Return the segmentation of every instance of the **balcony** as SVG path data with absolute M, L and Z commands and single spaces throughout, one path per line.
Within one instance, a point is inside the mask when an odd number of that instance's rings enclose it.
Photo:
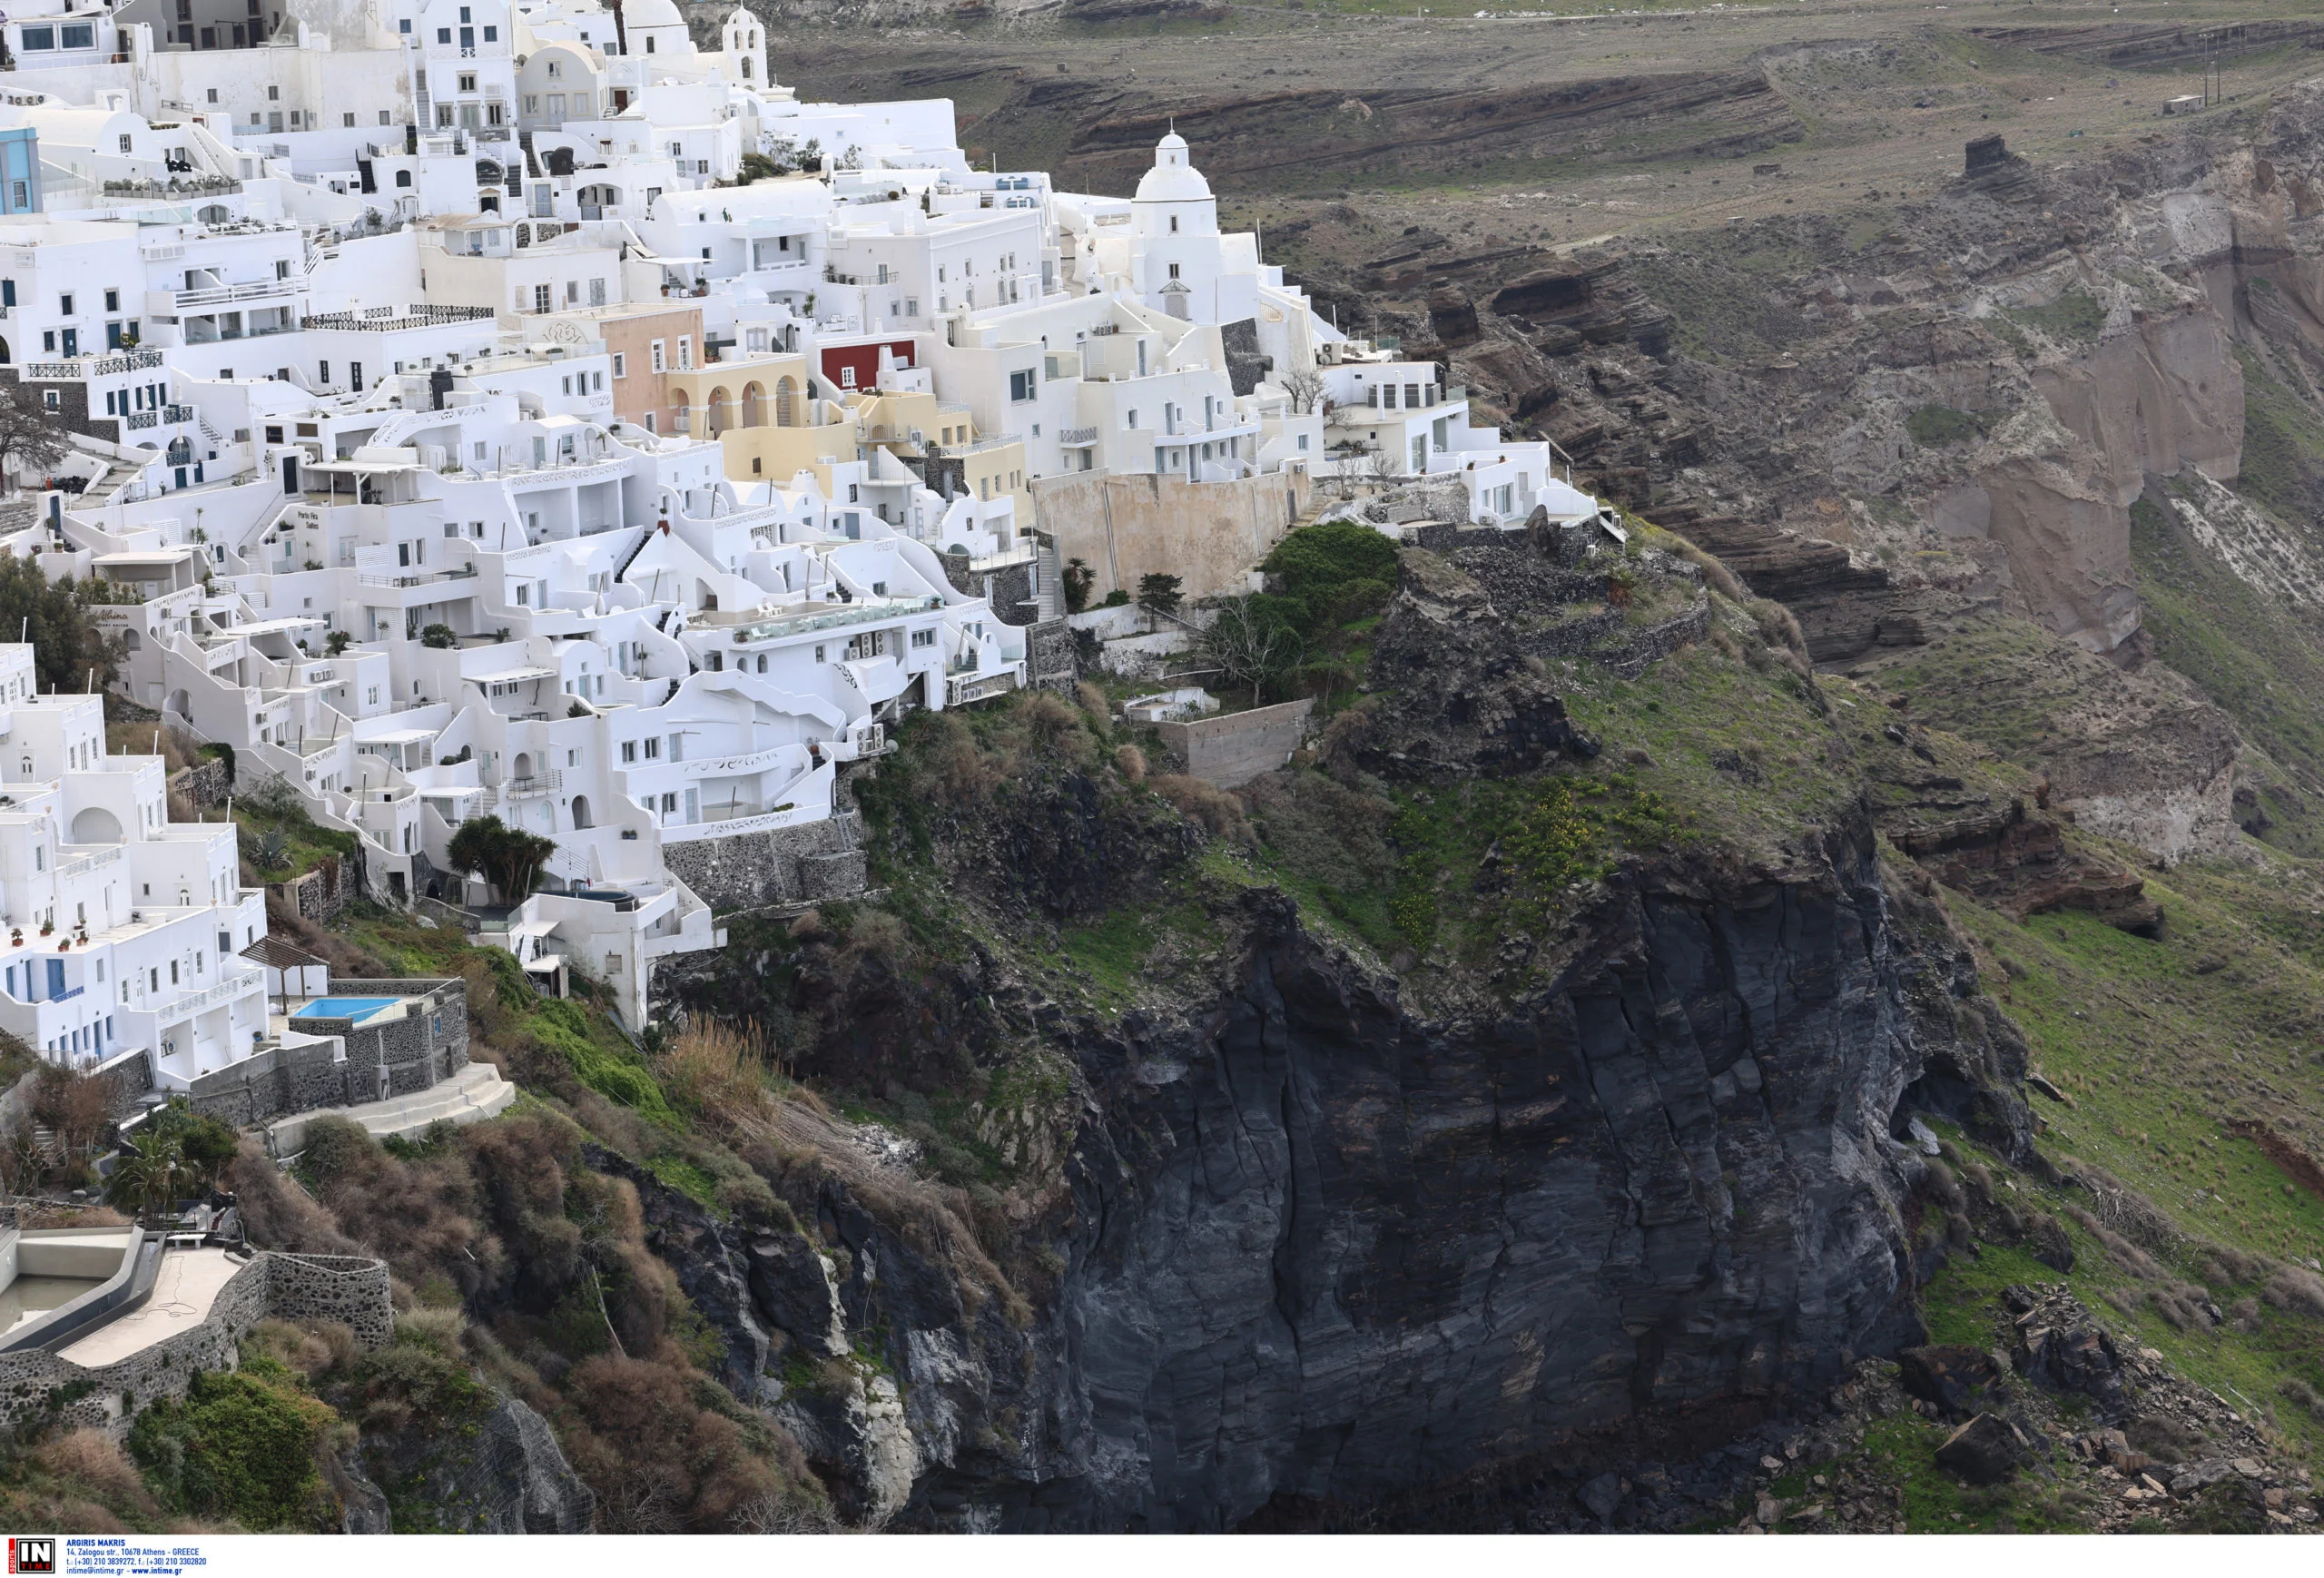
M 499 787 L 501 797 L 511 800 L 551 794 L 561 787 L 562 771 L 551 769 L 533 775 L 508 777 Z
M 69 360 L 26 362 L 23 376 L 26 381 L 75 381 L 160 367 L 163 361 L 162 351 L 139 350 L 101 356 L 91 354 Z
M 121 419 L 125 431 L 140 430 L 156 426 L 160 416 L 155 410 L 132 411 Z
M 456 579 L 474 578 L 476 573 L 473 567 L 458 569 L 391 575 L 358 574 L 358 585 L 383 587 L 402 588 L 423 586 Z
M 1061 446 L 1072 448 L 1088 447 L 1095 444 L 1100 429 L 1094 426 L 1061 429 L 1059 436 Z
M 157 311 L 182 312 L 300 293 L 307 288 L 304 277 L 288 277 L 233 284 L 153 292 Z M 162 304 L 166 301 L 173 301 L 173 307 Z
M 813 611 L 752 620 L 736 627 L 732 639 L 738 646 L 822 630 L 872 623 L 934 610 L 942 606 L 942 598 L 933 596 L 923 598 L 866 599 L 849 604 L 814 606 Z

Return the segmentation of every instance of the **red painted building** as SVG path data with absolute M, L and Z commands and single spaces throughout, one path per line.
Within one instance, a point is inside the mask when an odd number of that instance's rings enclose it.
M 912 337 L 872 339 L 840 344 L 824 343 L 820 349 L 822 375 L 834 387 L 842 390 L 870 390 L 877 387 L 881 350 L 891 351 L 896 370 L 909 370 L 918 365 L 916 340 Z

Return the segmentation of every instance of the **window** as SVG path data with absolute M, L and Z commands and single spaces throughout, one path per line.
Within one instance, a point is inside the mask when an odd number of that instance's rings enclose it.
M 345 112 L 343 115 L 343 127 L 352 128 L 357 124 L 356 114 L 352 112 Z
M 460 73 L 458 76 L 458 91 L 464 93 L 472 93 L 476 91 L 477 76 L 475 73 Z
M 1170 233 L 1177 233 L 1179 230 L 1179 216 L 1173 215 L 1169 217 L 1168 229 Z
M 1014 402 L 1030 401 L 1035 399 L 1037 390 L 1035 372 L 1030 370 L 1010 372 L 1009 379 L 1010 399 Z
M 270 102 L 279 102 L 280 96 L 279 85 L 270 85 L 267 90 L 267 96 Z
M 55 48 L 54 29 L 49 26 L 25 26 L 21 33 L 21 47 L 25 52 L 49 50 Z
M 613 376 L 616 380 L 626 379 L 626 360 L 625 353 L 616 352 L 612 355 L 612 367 Z
M 633 741 L 624 741 L 621 747 L 621 760 L 625 764 L 634 763 L 636 759 L 636 743 Z
M 535 285 L 533 295 L 534 299 L 534 311 L 545 313 L 552 310 L 553 303 L 552 287 L 547 284 Z
M 378 112 L 378 123 L 381 126 L 389 126 L 392 123 L 390 110 L 383 109 Z
M 911 633 L 911 646 L 917 648 L 930 647 L 935 646 L 935 632 L 931 630 L 917 630 Z
M 60 315 L 69 317 L 74 315 L 74 297 L 68 293 L 60 296 Z
M 661 753 L 661 742 L 659 737 L 648 737 L 643 741 L 644 754 L 647 760 L 658 759 Z
M 497 25 L 487 25 L 483 27 L 482 33 L 484 43 L 497 43 Z
M 1167 265 L 1168 278 L 1175 281 L 1180 278 L 1180 265 L 1175 261 Z
M 93 25 L 66 24 L 60 29 L 60 47 L 66 49 L 86 49 L 94 46 Z
M 439 44 L 448 45 L 451 42 L 451 30 L 448 27 L 438 28 L 437 40 Z
M 666 371 L 665 349 L 665 341 L 656 339 L 650 343 L 650 365 L 652 372 L 660 373 Z
M 692 343 L 690 336 L 681 336 L 678 340 L 678 366 L 681 370 L 690 370 L 693 367 Z

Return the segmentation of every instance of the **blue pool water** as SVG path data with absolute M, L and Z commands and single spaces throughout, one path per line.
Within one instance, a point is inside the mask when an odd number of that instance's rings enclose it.
M 361 1021 L 394 1005 L 399 999 L 391 998 L 331 997 L 312 1001 L 295 1012 L 292 1018 L 326 1018 Z

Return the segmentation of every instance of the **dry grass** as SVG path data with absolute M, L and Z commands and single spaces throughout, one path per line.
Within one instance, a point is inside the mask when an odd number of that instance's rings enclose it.
M 766 1079 L 772 1061 L 765 1040 L 756 1027 L 697 1016 L 669 1044 L 654 1070 L 670 1101 L 680 1110 L 703 1118 L 723 1133 L 736 1133 L 743 1125 L 761 1118 L 770 1100 Z
M 170 775 L 201 764 L 199 742 L 182 728 L 156 724 L 130 722 L 107 725 L 106 735 L 108 754 L 121 755 L 162 755 L 166 764 L 166 771 Z
M 1197 778 L 1178 774 L 1156 774 L 1147 780 L 1148 786 L 1183 814 L 1205 828 L 1214 837 L 1248 843 L 1254 839 L 1241 803 L 1235 795 Z
M 1144 752 L 1137 745 L 1125 744 L 1118 747 L 1115 753 L 1116 768 L 1128 783 L 1134 784 L 1143 784 L 1147 774 L 1147 763 Z

